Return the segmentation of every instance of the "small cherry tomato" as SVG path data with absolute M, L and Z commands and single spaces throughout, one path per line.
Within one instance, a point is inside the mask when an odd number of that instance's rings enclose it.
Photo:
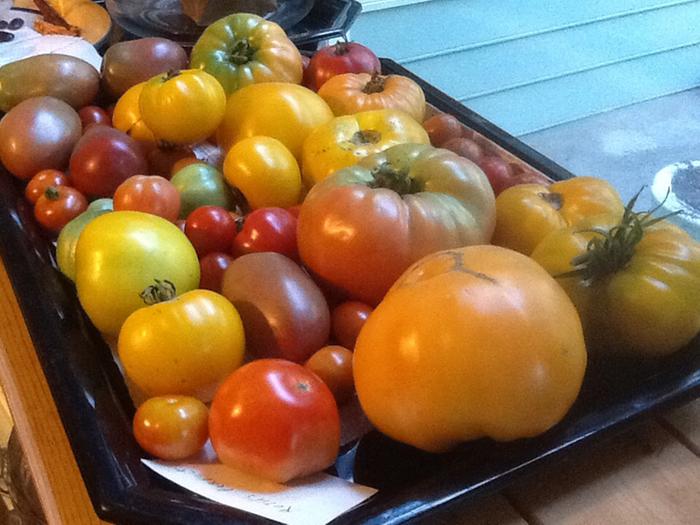
M 423 122 L 423 126 L 430 138 L 431 144 L 436 147 L 441 147 L 448 140 L 461 137 L 463 133 L 463 126 L 457 118 L 452 115 L 443 113 L 443 114 L 434 115 Z
M 54 169 L 45 169 L 36 173 L 30 180 L 25 188 L 25 197 L 34 205 L 41 195 L 43 195 L 47 188 L 52 186 L 54 187 L 65 186 L 69 184 L 69 179 L 62 171 Z
M 513 174 L 509 164 L 498 156 L 488 156 L 483 158 L 479 164 L 489 180 L 494 191 L 495 195 L 499 195 L 503 190 L 520 182 Z
M 87 129 L 87 127 L 93 124 L 102 124 L 110 126 L 112 125 L 111 119 L 108 113 L 103 109 L 98 106 L 90 105 L 92 106 L 86 106 L 77 111 L 81 121 L 83 130 Z
M 336 75 L 346 73 L 362 73 L 377 74 L 381 73 L 381 65 L 375 53 L 367 47 L 355 42 L 340 42 L 320 49 L 313 55 L 304 71 L 304 85 L 316 91 L 330 78 Z
M 352 364 L 353 352 L 343 346 L 335 345 L 328 345 L 315 352 L 306 362 L 304 366 L 316 374 L 330 389 L 339 405 L 350 399 L 354 391 L 354 385 L 352 369 Z
M 243 366 L 232 373 L 217 391 L 210 410 L 209 427 L 212 444 L 221 462 L 234 468 L 280 483 L 321 471 L 334 463 L 339 449 L 340 437 L 340 420 L 336 403 L 332 393 L 319 377 L 301 365 L 281 359 L 258 359 Z
M 133 175 L 118 186 L 114 194 L 114 210 L 118 211 L 123 210 L 139 211 L 159 216 L 171 222 L 176 222 L 180 211 L 180 194 L 172 183 L 163 177 L 156 175 Z
M 333 337 L 340 345 L 353 350 L 358 335 L 362 327 L 373 310 L 371 306 L 358 301 L 347 301 L 337 305 L 332 311 L 331 316 L 331 328 Z
M 204 445 L 208 438 L 208 410 L 205 404 L 196 398 L 188 396 L 160 396 L 148 399 L 137 409 L 133 421 L 133 427 L 134 437 L 143 450 L 160 459 L 167 460 L 177 460 L 186 458 L 198 452 Z
M 237 226 L 236 221 L 228 210 L 219 206 L 200 206 L 190 213 L 186 220 L 185 233 L 195 249 L 200 258 L 211 252 L 228 252 L 233 242 L 237 232 Z
M 220 252 L 210 252 L 200 259 L 200 288 L 214 291 L 218 293 L 222 293 L 222 279 L 225 271 L 234 259 L 228 254 Z
M 74 188 L 67 186 L 50 186 L 45 190 L 44 194 L 40 196 L 35 205 L 34 210 L 34 214 L 37 221 L 45 228 L 53 233 L 57 233 L 71 220 L 87 209 L 88 203 L 84 195 Z
M 298 256 L 296 234 L 297 220 L 295 216 L 285 209 L 272 207 L 270 208 L 260 208 L 251 212 L 244 218 L 243 227 L 233 241 L 232 255 L 236 256 L 256 252 L 277 252 L 298 261 Z
M 442 148 L 447 149 L 479 165 L 484 157 L 484 153 L 482 147 L 473 140 L 465 137 L 456 137 L 448 140 L 441 145 Z

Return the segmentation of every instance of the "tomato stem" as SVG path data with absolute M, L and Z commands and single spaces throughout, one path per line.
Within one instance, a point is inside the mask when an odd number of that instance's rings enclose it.
M 362 91 L 367 94 L 380 93 L 384 91 L 387 77 L 381 75 L 377 73 L 374 73 L 371 78 L 364 87 Z
M 176 297 L 176 287 L 170 280 L 164 280 L 154 279 L 155 285 L 150 285 L 139 294 L 139 296 L 147 305 L 151 305 L 170 300 Z
M 400 195 L 413 194 L 422 191 L 422 185 L 410 176 L 407 170 L 399 170 L 393 167 L 388 163 L 383 163 L 372 170 L 373 180 L 367 185 L 372 188 L 385 188 L 394 191 Z
M 343 56 L 349 53 L 349 43 L 346 41 L 338 41 L 334 46 L 334 55 L 339 56 Z
M 54 201 L 54 200 L 58 200 L 60 196 L 60 192 L 59 191 L 56 187 L 50 186 L 49 185 L 44 192 L 44 196 L 45 195 L 47 199 Z
M 162 77 L 162 81 L 165 82 L 174 78 L 180 75 L 181 71 L 177 69 L 171 69 L 166 72 L 166 74 Z
M 372 144 L 376 144 L 381 140 L 382 136 L 381 132 L 374 130 L 360 130 L 355 132 L 350 140 L 351 143 L 357 146 Z
M 236 65 L 243 65 L 251 61 L 256 53 L 256 49 L 254 49 L 246 39 L 242 39 L 235 42 L 232 47 L 229 60 Z

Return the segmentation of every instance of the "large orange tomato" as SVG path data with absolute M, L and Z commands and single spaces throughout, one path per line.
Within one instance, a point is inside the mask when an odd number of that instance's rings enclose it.
M 481 245 L 439 252 L 422 259 L 405 272 L 370 316 L 360 333 L 355 349 L 353 364 L 355 383 L 360 403 L 371 422 L 382 432 L 393 438 L 431 452 L 445 451 L 463 441 L 486 437 L 501 441 L 539 435 L 561 420 L 577 397 L 583 378 L 587 360 L 581 324 L 576 309 L 564 291 L 546 271 L 531 259 L 514 251 L 490 245 Z
M 427 254 L 443 249 L 489 242 L 495 222 L 494 196 L 486 176 L 474 163 L 449 151 L 420 144 L 401 144 L 366 158 L 356 165 L 343 169 L 314 185 L 301 206 L 297 234 L 300 255 L 306 266 L 322 280 L 344 292 L 351 298 L 373 305 L 377 304 L 394 282 L 408 266 Z

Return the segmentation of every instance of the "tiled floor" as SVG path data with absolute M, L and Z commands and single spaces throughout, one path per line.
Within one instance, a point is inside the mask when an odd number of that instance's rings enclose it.
M 655 174 L 663 167 L 679 161 L 700 160 L 700 87 L 583 119 L 520 137 L 528 144 L 578 175 L 593 175 L 608 179 L 617 187 L 626 202 L 642 185 L 651 183 Z M 645 190 L 638 202 L 638 209 L 648 209 L 653 203 L 650 190 Z M 695 207 L 700 208 L 700 202 L 695 202 Z

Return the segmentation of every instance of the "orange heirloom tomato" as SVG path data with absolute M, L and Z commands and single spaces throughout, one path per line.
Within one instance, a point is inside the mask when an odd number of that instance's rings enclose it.
M 173 184 L 162 176 L 135 175 L 127 179 L 116 189 L 113 200 L 114 210 L 129 210 L 140 211 L 159 216 L 174 223 L 178 218 L 180 210 L 180 194 Z
M 160 459 L 169 460 L 177 460 L 189 457 L 201 450 L 208 438 L 208 410 L 205 404 L 196 398 L 186 396 L 164 396 L 150 398 L 138 407 L 133 420 L 133 430 L 135 439 L 145 451 Z
M 415 82 L 409 78 L 401 75 L 371 75 L 367 73 L 346 73 L 329 78 L 317 92 L 328 104 L 336 116 L 345 115 L 376 109 L 397 109 L 406 112 L 419 122 L 423 122 L 425 114 L 425 96 L 421 87 Z
M 391 109 L 368 111 L 346 116 L 337 117 L 312 131 L 303 143 L 302 164 L 302 172 L 305 184 L 309 187 L 342 168 L 354 165 L 360 160 L 372 154 L 381 152 L 394 145 L 408 143 L 429 144 L 429 137 L 422 125 L 404 112 Z
M 382 432 L 395 439 L 430 452 L 446 451 L 464 441 L 487 437 L 500 441 L 536 436 L 550 428 L 563 418 L 578 395 L 585 372 L 587 357 L 580 320 L 574 305 L 554 279 L 533 260 L 514 251 L 490 245 L 481 245 L 442 251 L 423 258 L 405 272 L 370 316 L 360 333 L 354 352 L 353 368 L 356 388 L 361 406 L 371 422 Z M 441 317 L 437 331 L 435 315 Z
M 297 159 L 301 159 L 302 144 L 307 136 L 317 127 L 332 119 L 333 113 L 324 100 L 314 92 L 300 85 L 285 83 L 272 82 L 250 85 L 235 92 L 228 99 L 225 116 L 217 132 L 217 142 L 226 153 L 236 143 L 243 139 L 255 136 L 265 136 L 274 138 L 282 142 Z
M 420 144 L 401 144 L 366 158 L 358 164 L 339 171 L 314 186 L 302 204 L 298 221 L 297 236 L 300 256 L 305 265 L 321 280 L 345 293 L 351 298 L 373 305 L 378 303 L 394 282 L 409 265 L 428 254 L 442 249 L 489 242 L 495 222 L 494 195 L 486 176 L 474 163 L 449 151 Z
M 218 81 L 207 72 L 197 69 L 172 71 L 155 77 L 146 82 L 139 98 L 139 108 L 143 121 L 152 132 L 156 139 L 175 144 L 187 145 L 203 141 L 213 135 L 223 118 L 226 106 L 226 94 Z
M 156 148 L 156 140 L 151 130 L 147 127 L 142 118 L 139 106 L 139 98 L 142 92 L 146 82 L 142 82 L 131 87 L 120 97 L 115 106 L 112 116 L 112 123 L 113 127 L 126 133 L 134 139 L 150 148 Z
M 127 377 L 149 396 L 170 395 L 183 395 L 194 396 L 206 402 L 211 400 L 217 387 L 242 362 L 245 343 L 242 321 L 235 307 L 223 295 L 207 290 L 194 290 L 173 298 L 174 292 L 168 283 L 160 282 L 153 286 L 144 300 L 148 303 L 162 299 L 166 300 L 137 310 L 126 319 L 119 334 L 118 343 L 118 352 Z
M 543 238 L 531 256 L 554 276 L 576 305 L 582 320 L 589 350 L 601 354 L 630 354 L 644 356 L 663 356 L 679 350 L 691 341 L 700 331 L 700 244 L 681 229 L 665 221 L 657 222 L 647 214 L 631 212 L 631 207 L 621 220 L 616 216 L 595 217 L 576 226 L 556 231 Z
M 497 219 L 496 228 L 492 240 L 493 244 L 513 249 L 529 256 L 538 243 L 550 232 L 575 225 L 586 218 L 602 214 L 622 215 L 624 206 L 618 193 L 608 181 L 593 177 L 575 177 L 548 185 L 538 184 L 523 184 L 510 187 L 500 193 L 496 199 Z

